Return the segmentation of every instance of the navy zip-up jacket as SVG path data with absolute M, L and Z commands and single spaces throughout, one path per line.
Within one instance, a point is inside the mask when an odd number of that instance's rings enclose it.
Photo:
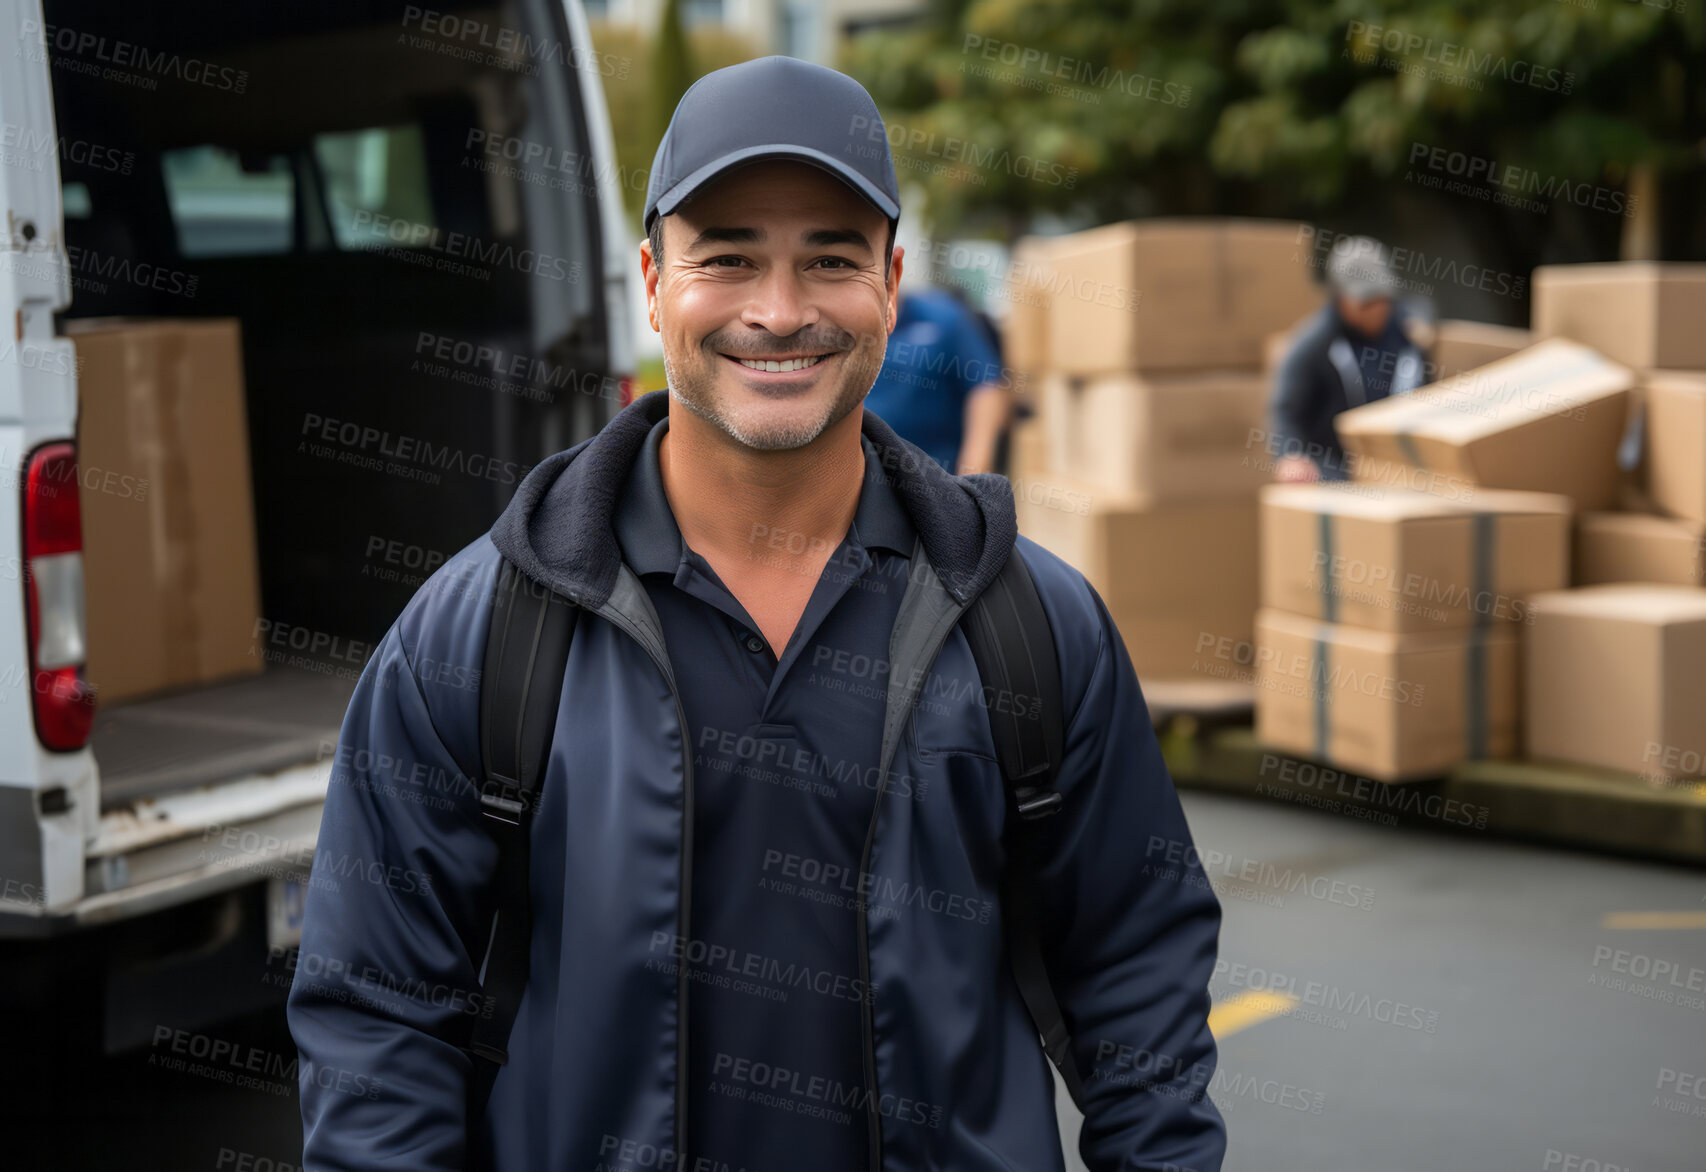
M 595 437 L 536 466 L 490 533 L 458 553 L 423 585 L 372 655 L 349 706 L 331 773 L 287 1018 L 299 1049 L 306 1170 L 561 1172 L 706 1168 L 686 1130 L 687 965 L 650 966 L 658 937 L 688 939 L 694 781 L 675 677 L 654 611 L 613 536 L 615 499 L 667 397 L 656 393 L 633 403 Z M 865 1117 L 872 1171 L 1055 1172 L 1063 1167 L 1049 1067 L 1007 963 L 999 913 L 980 926 L 938 910 L 937 892 L 998 901 L 1007 804 L 981 684 L 958 619 L 1014 551 L 1025 558 L 1053 628 L 1064 690 L 1065 752 L 1049 853 L 1034 877 L 1046 959 L 1086 1083 L 1080 1152 L 1093 1172 L 1220 1169 L 1225 1125 L 1206 1093 L 1216 1058 L 1206 1019 L 1221 909 L 1199 864 L 1126 650 L 1102 602 L 1078 572 L 1016 532 L 1011 486 L 999 475 L 954 477 L 868 412 L 862 423 L 918 533 L 912 572 L 891 634 L 880 770 L 926 788 L 925 800 L 898 797 L 879 779 L 859 885 L 910 898 L 872 900 L 859 926 L 866 1085 L 836 1104 L 791 1072 L 745 1071 L 744 1080 L 803 1109 L 850 1107 Z M 491 927 L 495 851 L 479 810 L 479 678 L 496 574 L 503 556 L 583 607 L 566 668 L 557 726 L 531 833 L 532 934 L 528 983 L 487 1112 L 470 1117 L 471 1023 L 486 1010 L 479 981 Z

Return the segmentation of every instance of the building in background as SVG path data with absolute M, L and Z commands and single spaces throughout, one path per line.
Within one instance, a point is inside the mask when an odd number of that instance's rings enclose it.
M 717 24 L 771 53 L 792 56 L 831 66 L 844 39 L 869 29 L 904 24 L 918 16 L 923 8 L 922 0 L 688 0 L 683 9 L 687 25 Z M 590 19 L 632 25 L 650 31 L 658 26 L 665 0 L 586 0 L 584 6 Z

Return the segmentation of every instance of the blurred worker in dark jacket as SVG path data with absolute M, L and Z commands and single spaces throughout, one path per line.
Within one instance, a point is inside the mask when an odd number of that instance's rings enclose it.
M 1278 454 L 1274 477 L 1283 482 L 1348 479 L 1345 456 L 1334 426 L 1334 418 L 1345 410 L 1410 390 L 1424 382 L 1425 358 L 1421 344 L 1431 330 L 1425 310 L 1401 304 L 1396 295 L 1402 283 L 1392 269 L 1388 249 L 1367 236 L 1339 239 L 1326 263 L 1329 302 L 1299 330 L 1278 372 L 1269 411 L 1271 449 Z
M 944 289 L 925 288 L 901 293 L 897 320 L 881 371 L 863 406 L 889 424 L 901 437 L 922 448 L 949 472 L 961 475 L 995 470 L 999 441 L 1010 417 L 1012 389 L 1003 375 L 999 354 L 972 310 Z

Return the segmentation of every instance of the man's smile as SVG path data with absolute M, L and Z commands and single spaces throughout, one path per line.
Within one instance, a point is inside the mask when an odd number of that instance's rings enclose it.
M 794 393 L 808 390 L 818 385 L 828 372 L 829 360 L 841 356 L 843 351 L 752 357 L 718 352 L 719 356 L 733 367 L 738 378 L 748 389 L 769 395 Z

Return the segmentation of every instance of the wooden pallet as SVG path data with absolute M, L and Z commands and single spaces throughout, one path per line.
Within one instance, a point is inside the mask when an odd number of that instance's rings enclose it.
M 1491 834 L 1620 854 L 1706 866 L 1706 781 L 1660 786 L 1636 776 L 1558 764 L 1521 761 L 1482 761 L 1465 764 L 1442 778 L 1394 786 L 1262 747 L 1249 727 L 1221 728 L 1196 736 L 1185 735 L 1176 722 L 1161 735 L 1171 772 L 1178 787 L 1236 794 L 1381 824 L 1472 834 Z

